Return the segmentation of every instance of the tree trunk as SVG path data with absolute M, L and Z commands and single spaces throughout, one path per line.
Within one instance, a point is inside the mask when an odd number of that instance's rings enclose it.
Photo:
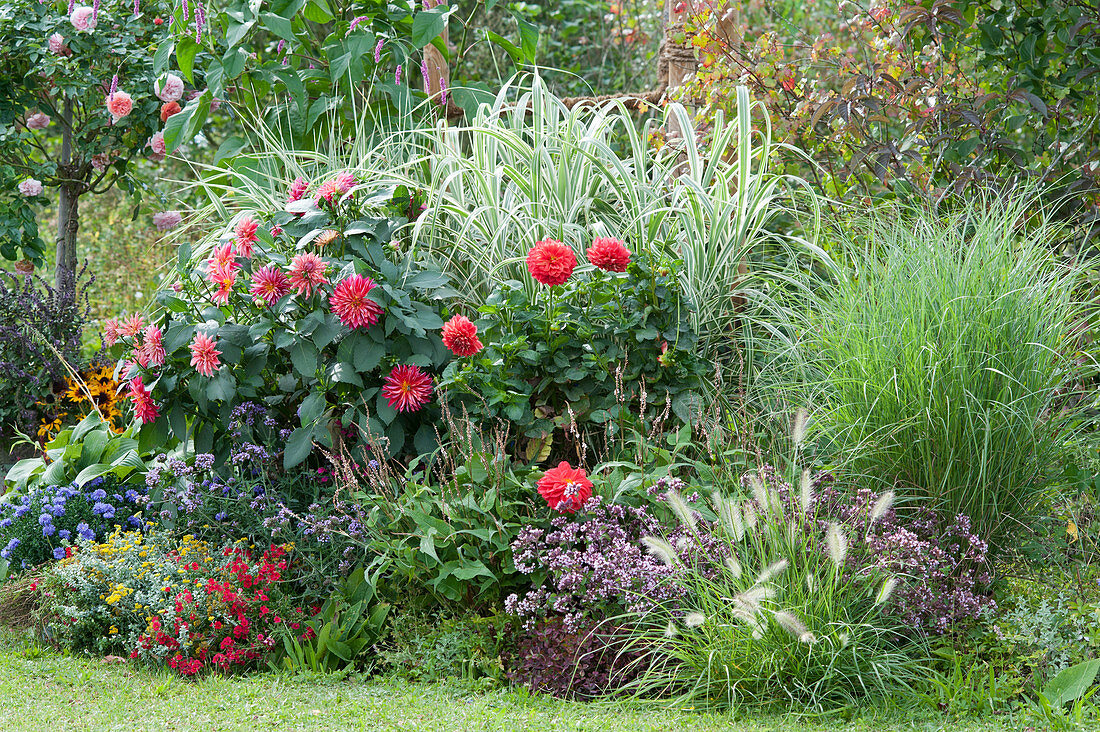
M 83 190 L 82 184 L 72 179 L 72 122 L 73 112 L 71 100 L 66 99 L 64 110 L 64 126 L 62 144 L 60 174 L 66 178 L 60 187 L 60 195 L 58 215 L 58 236 L 56 245 L 55 276 L 56 295 L 61 304 L 74 304 L 76 299 L 76 237 L 78 226 L 78 200 Z

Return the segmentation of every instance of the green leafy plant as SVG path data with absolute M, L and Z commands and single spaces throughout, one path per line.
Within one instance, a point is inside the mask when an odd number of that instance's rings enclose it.
M 444 372 L 439 388 L 446 389 L 451 410 L 475 420 L 488 420 L 508 428 L 512 455 L 539 463 L 555 455 L 569 456 L 586 452 L 585 443 L 598 445 L 620 435 L 632 419 L 690 423 L 701 409 L 705 364 L 696 353 L 696 337 L 690 326 L 690 310 L 681 293 L 677 262 L 657 260 L 646 250 L 633 255 L 626 273 L 605 272 L 593 267 L 572 276 L 563 285 L 531 294 L 522 282 L 503 281 L 479 309 L 479 335 L 486 347 L 472 357 L 454 360 Z M 630 410 L 646 392 L 643 404 L 647 414 L 632 414 Z
M 361 664 L 385 631 L 392 605 L 378 600 L 375 585 L 378 573 L 368 574 L 361 565 L 353 571 L 325 602 L 318 613 L 292 632 L 284 626 L 281 630 L 284 654 L 280 662 L 273 662 L 271 666 L 289 671 L 311 671 L 317 673 L 330 673 Z
M 132 348 L 127 379 L 143 378 L 155 407 L 146 427 L 154 434 L 193 442 L 195 451 L 212 453 L 223 461 L 232 442 L 226 439 L 234 410 L 244 402 L 263 403 L 278 423 L 299 425 L 284 437 L 283 464 L 288 469 L 308 459 L 315 442 L 331 447 L 347 440 L 352 446 L 368 439 L 382 445 L 387 456 L 431 451 L 437 443 L 430 373 L 439 370 L 449 357 L 435 330 L 444 325 L 438 311 L 451 291 L 447 277 L 429 260 L 390 244 L 400 220 L 388 207 L 391 192 L 354 183 L 355 175 L 343 171 L 298 192 L 286 211 L 255 211 L 237 216 L 195 252 L 186 244 L 180 248 L 180 282 L 156 296 L 164 309 L 154 323 L 162 337 L 163 363 L 150 363 L 142 355 L 149 331 L 122 336 L 116 354 Z M 427 392 L 405 405 L 382 393 L 383 381 L 399 366 L 415 368 Z M 303 259 L 311 261 L 316 279 L 312 287 L 297 287 L 295 269 Z M 339 289 L 355 283 L 370 295 L 353 295 L 345 312 L 334 306 Z M 194 347 L 208 338 L 208 373 L 200 373 L 193 364 Z M 338 179 L 343 187 L 330 201 L 318 192 Z M 262 298 L 255 283 L 266 281 L 273 288 Z M 226 257 L 223 271 L 216 268 L 217 256 Z
M 14 491 L 22 491 L 38 485 L 52 486 L 73 483 L 78 487 L 97 477 L 111 475 L 120 480 L 133 480 L 134 475 L 143 475 L 146 469 L 145 457 L 154 449 L 163 449 L 164 445 L 152 444 L 148 438 L 140 439 L 137 428 L 132 427 L 119 434 L 95 412 L 91 412 L 78 424 L 61 432 L 45 446 L 45 456 L 21 460 L 11 467 L 5 477 L 5 482 L 10 483 Z

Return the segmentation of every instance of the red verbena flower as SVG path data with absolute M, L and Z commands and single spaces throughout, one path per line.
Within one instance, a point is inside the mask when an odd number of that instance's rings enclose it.
M 253 296 L 263 300 L 270 306 L 291 290 L 290 281 L 278 266 L 273 264 L 268 264 L 253 273 L 250 291 Z
M 147 362 L 142 364 L 144 366 L 149 365 L 158 366 L 163 365 L 166 355 L 163 345 L 161 330 L 156 326 L 151 324 L 144 330 L 144 340 L 142 346 L 142 352 Z
M 455 315 L 442 327 L 442 338 L 444 345 L 456 355 L 462 357 L 474 355 L 484 347 L 477 337 L 477 326 L 463 315 Z
M 256 232 L 258 228 L 258 222 L 250 216 L 246 216 L 238 222 L 235 228 L 235 251 L 237 255 L 247 258 L 251 258 L 253 247 L 258 238 Z
M 221 352 L 217 350 L 215 340 L 202 333 L 197 333 L 189 348 L 192 355 L 190 365 L 196 368 L 197 372 L 205 376 L 210 377 L 220 368 L 221 364 L 219 358 Z
M 538 492 L 544 498 L 551 509 L 571 513 L 582 507 L 592 496 L 592 482 L 587 479 L 586 472 L 580 468 L 573 469 L 568 462 L 562 461 L 557 467 L 547 470 L 537 483 Z
M 133 401 L 135 415 L 144 425 L 155 421 L 159 414 L 159 409 L 153 401 L 151 394 L 146 388 L 140 375 L 130 381 L 129 386 L 130 390 L 128 395 Z
M 383 311 L 382 307 L 367 295 L 377 284 L 369 277 L 356 274 L 345 279 L 336 285 L 333 295 L 329 299 L 332 312 L 349 328 L 369 327 L 376 323 Z
M 587 257 L 590 263 L 603 270 L 611 272 L 625 272 L 630 261 L 631 254 L 622 241 L 612 238 L 596 238 L 587 250 Z
M 308 296 L 312 294 L 313 290 L 328 281 L 325 275 L 327 265 L 322 259 L 312 252 L 305 252 L 297 255 L 292 259 L 289 269 L 290 275 L 290 283 L 297 291 L 300 296 Z
M 400 365 L 395 367 L 387 378 L 383 381 L 382 394 L 397 412 L 411 411 L 415 412 L 422 408 L 430 399 L 433 387 L 431 377 L 423 372 L 417 365 Z
M 542 284 L 549 286 L 554 286 L 562 284 L 570 277 L 576 265 L 576 256 L 570 247 L 557 240 L 548 239 L 539 242 L 530 250 L 526 261 L 528 270 L 533 278 Z

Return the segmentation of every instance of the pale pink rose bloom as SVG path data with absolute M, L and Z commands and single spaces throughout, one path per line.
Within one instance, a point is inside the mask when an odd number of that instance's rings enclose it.
M 65 53 L 67 49 L 64 43 L 64 37 L 59 33 L 54 32 L 48 39 L 48 45 L 50 52 L 56 55 L 61 55 Z
M 156 132 L 147 144 L 152 150 L 155 155 L 162 155 L 166 154 L 166 145 L 162 131 Z
M 158 98 L 163 102 L 175 102 L 182 98 L 184 87 L 184 82 L 176 75 L 169 73 L 162 81 L 158 81 L 155 87 L 155 91 Z
M 166 231 L 174 228 L 180 224 L 182 220 L 180 212 L 172 210 L 173 211 L 165 211 L 154 213 L 153 217 L 153 222 L 159 231 Z
M 101 172 L 105 170 L 109 163 L 109 159 L 107 153 L 100 153 L 92 156 L 91 162 L 92 166 L 97 172 Z
M 33 197 L 41 195 L 44 189 L 42 184 L 38 179 L 29 178 L 19 183 L 18 188 L 21 194 L 27 197 Z
M 41 130 L 49 126 L 51 120 L 49 116 L 41 112 L 37 112 L 27 117 L 25 124 L 28 129 Z
M 133 101 L 130 95 L 124 91 L 117 91 L 112 95 L 108 96 L 106 103 L 108 110 L 112 115 L 115 122 L 117 122 L 131 113 L 133 106 Z
M 70 16 L 70 21 L 75 29 L 82 32 L 89 32 L 95 29 L 97 22 L 94 11 L 91 7 L 81 5 L 75 7 Z

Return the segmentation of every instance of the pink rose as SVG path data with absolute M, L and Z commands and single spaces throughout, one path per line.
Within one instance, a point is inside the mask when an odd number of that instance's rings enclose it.
M 42 130 L 49 126 L 51 121 L 49 116 L 41 112 L 37 112 L 27 117 L 25 122 L 27 129 L 38 130 Z
M 115 93 L 107 97 L 106 104 L 108 110 L 112 115 L 116 123 L 121 119 L 130 114 L 133 106 L 133 101 L 130 95 L 124 91 L 116 91 Z
M 54 32 L 48 39 L 48 45 L 50 52 L 56 55 L 67 55 L 68 50 L 64 43 L 64 37 L 59 33 Z
M 169 230 L 174 228 L 180 224 L 182 220 L 181 214 L 177 211 L 166 211 L 158 212 L 153 215 L 153 222 L 156 226 L 158 230 L 163 231 Z
M 29 178 L 19 183 L 18 188 L 21 194 L 27 197 L 35 197 L 41 195 L 44 189 L 42 184 L 38 179 Z
M 164 155 L 166 152 L 166 146 L 163 134 L 163 132 L 159 131 L 154 134 L 147 144 L 152 150 L 155 155 Z
M 70 21 L 75 29 L 82 32 L 89 32 L 95 29 L 97 22 L 94 10 L 89 7 L 80 5 L 75 7 L 70 16 Z
M 184 89 L 184 82 L 176 75 L 168 73 L 162 81 L 158 81 L 155 87 L 156 96 L 163 102 L 176 102 L 182 97 Z
M 97 172 L 101 172 L 105 170 L 109 163 L 109 156 L 105 153 L 100 153 L 92 156 L 91 162 L 92 166 Z

